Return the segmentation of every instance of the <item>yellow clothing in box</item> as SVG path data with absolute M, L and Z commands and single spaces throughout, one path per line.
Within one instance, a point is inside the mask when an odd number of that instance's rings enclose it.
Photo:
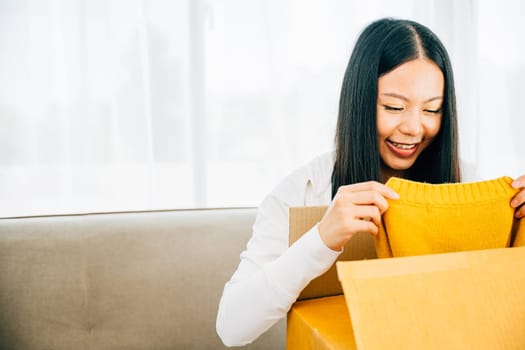
M 397 192 L 401 197 L 397 200 L 389 200 L 389 208 L 383 216 L 383 221 L 376 240 L 376 250 L 379 258 L 408 256 L 459 251 L 500 248 L 525 245 L 525 223 L 514 218 L 514 210 L 510 205 L 510 200 L 519 190 L 511 187 L 512 179 L 507 177 L 486 181 L 467 183 L 443 184 L 430 184 L 411 181 L 393 177 L 385 184 Z

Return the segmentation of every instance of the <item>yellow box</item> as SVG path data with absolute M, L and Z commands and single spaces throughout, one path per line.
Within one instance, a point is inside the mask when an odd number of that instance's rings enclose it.
M 337 263 L 337 272 L 331 271 L 312 282 L 291 309 L 288 315 L 287 334 L 287 350 L 317 349 L 321 350 L 350 349 L 369 350 L 404 349 L 525 349 L 525 247 L 518 247 L 449 253 L 397 258 L 344 261 L 349 260 L 363 259 L 362 252 L 344 248 L 346 254 Z M 326 207 L 311 208 L 292 208 L 290 214 L 290 244 L 321 219 Z M 372 257 L 373 242 L 362 236 L 357 241 L 365 252 L 364 258 Z M 344 295 L 329 296 L 341 292 L 341 284 Z
M 337 263 L 338 274 L 342 283 L 354 331 L 355 341 L 358 349 L 478 349 L 525 349 L 525 247 L 481 250 L 408 257 Z
M 343 295 L 334 296 L 305 300 L 296 302 L 288 314 L 287 323 L 287 350 L 304 350 L 308 349 L 329 350 L 351 350 L 356 349 L 350 318 L 348 314 L 345 299 Z

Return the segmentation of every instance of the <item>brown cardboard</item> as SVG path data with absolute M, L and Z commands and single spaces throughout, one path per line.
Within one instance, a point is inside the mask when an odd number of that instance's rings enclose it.
M 349 350 L 356 349 L 350 319 L 347 310 L 345 299 L 343 295 L 305 300 L 295 303 L 288 315 L 287 322 L 287 350 L 302 350 L 306 349 L 327 350 Z
M 321 220 L 328 206 L 318 206 L 316 207 L 291 207 L 289 211 L 289 222 L 290 226 L 289 235 L 289 244 L 292 244 Z M 338 278 L 336 269 L 334 265 L 324 274 L 315 279 L 303 290 L 298 299 L 299 300 L 342 294 L 343 292 Z M 363 233 L 355 235 L 344 248 L 344 252 L 339 256 L 338 261 L 357 260 L 372 258 L 376 258 L 374 239 L 371 235 Z
M 409 257 L 337 263 L 338 275 L 342 283 L 357 346 L 360 350 L 379 349 L 525 349 L 525 247 L 461 252 Z

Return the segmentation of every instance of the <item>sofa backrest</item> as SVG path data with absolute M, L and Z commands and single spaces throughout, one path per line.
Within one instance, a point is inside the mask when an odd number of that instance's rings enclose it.
M 215 332 L 216 312 L 224 284 L 230 277 L 239 262 L 239 256 L 251 235 L 256 209 L 233 209 L 181 210 L 0 219 L 0 349 L 219 349 L 224 347 Z M 285 347 L 285 324 L 283 320 L 246 349 L 281 349 Z

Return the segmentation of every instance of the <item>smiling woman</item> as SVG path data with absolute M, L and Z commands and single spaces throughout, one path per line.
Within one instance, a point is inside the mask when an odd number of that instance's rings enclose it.
M 442 115 L 442 109 L 444 85 L 444 78 L 440 68 L 430 60 L 424 57 L 408 62 L 381 76 L 378 80 L 377 127 L 379 150 L 382 162 L 381 170 L 383 183 L 392 176 L 405 177 L 405 173 L 416 161 L 419 156 L 432 142 L 440 130 Z

